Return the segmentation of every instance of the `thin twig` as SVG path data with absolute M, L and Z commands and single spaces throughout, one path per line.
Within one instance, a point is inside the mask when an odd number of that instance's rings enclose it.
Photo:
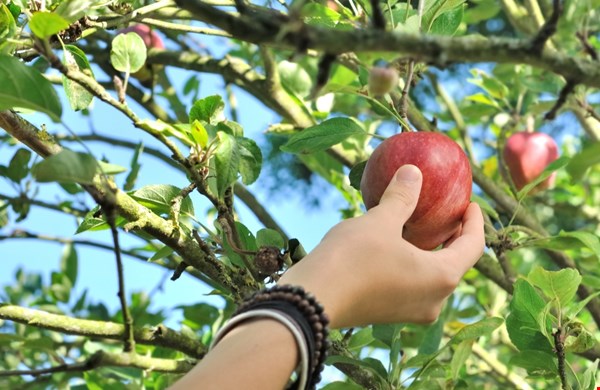
M 381 30 L 385 30 L 386 28 L 386 21 L 381 8 L 380 5 L 379 0 L 370 0 L 370 2 L 372 10 L 372 19 L 373 27 L 376 29 Z
M 119 240 L 119 233 L 116 224 L 116 210 L 114 206 L 114 202 L 106 203 L 101 205 L 107 222 L 110 227 L 112 237 L 117 268 L 118 284 L 118 295 L 121 307 L 125 332 L 124 333 L 124 352 L 130 352 L 134 351 L 135 345 L 135 341 L 133 327 L 133 320 L 131 316 L 127 302 L 125 286 L 125 280 Z M 110 196 L 107 198 L 113 200 L 114 196 Z
M 537 34 L 531 41 L 531 46 L 534 52 L 538 53 L 542 51 L 545 44 L 555 33 L 557 29 L 557 25 L 561 14 L 563 9 L 563 5 L 561 0 L 553 0 L 553 10 L 550 18 L 546 21 Z
M 580 31 L 576 32 L 576 36 L 580 41 L 584 49 L 584 50 L 592 59 L 597 60 L 599 59 L 598 54 L 596 50 L 590 43 L 588 39 L 588 35 L 587 30 L 586 30 L 582 32 Z
M 408 108 L 408 99 L 410 88 L 412 83 L 414 68 L 414 64 L 415 64 L 414 60 L 410 60 L 408 66 L 408 71 L 404 87 L 401 93 L 400 106 L 399 113 L 407 127 L 403 126 L 403 131 L 409 131 L 407 114 Z
M 563 390 L 570 390 L 570 386 L 568 384 L 566 376 L 565 367 L 565 361 L 564 338 L 560 326 L 553 334 L 555 344 L 554 348 L 558 361 L 558 372 Z
M 318 62 L 316 81 L 310 94 L 310 99 L 316 98 L 321 89 L 327 84 L 330 75 L 331 69 L 337 57 L 337 56 L 333 54 L 325 53 Z
M 192 192 L 197 188 L 197 185 L 194 181 L 181 190 L 180 193 L 171 200 L 171 206 L 169 216 L 169 218 L 175 227 L 179 230 L 179 221 L 182 203 L 189 195 Z
M 552 108 L 545 114 L 544 119 L 547 120 L 553 120 L 556 116 L 561 107 L 565 104 L 569 95 L 573 92 L 577 85 L 577 82 L 571 80 L 567 80 L 566 84 L 561 90 L 557 100 Z

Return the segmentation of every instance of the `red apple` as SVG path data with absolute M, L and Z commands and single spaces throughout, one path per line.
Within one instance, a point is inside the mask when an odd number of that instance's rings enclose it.
M 504 160 L 516 189 L 519 190 L 539 176 L 549 164 L 558 158 L 558 148 L 556 143 L 551 137 L 546 134 L 537 132 L 519 132 L 512 135 L 507 139 L 503 153 Z M 538 185 L 532 192 L 546 189 L 552 186 L 555 180 L 555 172 L 552 175 Z
M 443 134 L 430 132 L 403 132 L 387 139 L 376 148 L 367 163 L 361 181 L 361 191 L 366 208 L 369 209 L 376 206 L 397 169 L 402 165 L 413 164 L 421 170 L 423 177 L 423 183 L 416 209 L 405 225 L 402 234 L 407 241 L 422 249 L 431 250 L 450 239 L 460 227 L 463 216 L 469 204 L 472 187 L 472 174 L 468 159 L 463 151 L 457 143 Z
M 161 49 L 165 48 L 164 44 L 160 36 L 153 30 L 149 26 L 142 24 L 139 24 L 130 26 L 119 31 L 119 34 L 131 32 L 137 33 L 143 40 L 145 44 L 148 49 L 154 48 Z

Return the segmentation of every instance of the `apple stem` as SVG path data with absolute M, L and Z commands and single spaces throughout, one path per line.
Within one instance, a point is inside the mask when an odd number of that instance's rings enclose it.
M 529 133 L 533 133 L 534 131 L 535 120 L 533 116 L 531 115 L 527 115 L 526 120 L 526 132 Z

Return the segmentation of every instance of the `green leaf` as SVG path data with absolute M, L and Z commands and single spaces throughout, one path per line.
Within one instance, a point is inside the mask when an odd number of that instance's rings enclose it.
M 147 260 L 150 262 L 156 261 L 171 255 L 174 251 L 170 246 L 165 245 L 157 251 Z
M 14 182 L 18 183 L 26 177 L 29 172 L 28 166 L 31 155 L 31 151 L 27 150 L 28 149 L 19 148 L 15 153 L 10 162 L 8 168 L 6 172 L 6 176 Z
M 98 160 L 98 172 L 107 175 L 115 175 L 127 171 L 127 168 L 124 167 L 119 165 L 105 162 L 100 160 L 99 162 Z
M 0 55 L 0 86 L 0 110 L 24 108 L 30 109 L 48 114 L 55 121 L 60 121 L 62 110 L 61 104 L 57 94 L 51 83 L 36 70 L 23 64 L 22 62 L 15 58 L 10 56 Z
M 463 342 L 464 341 L 473 341 L 482 336 L 491 334 L 495 330 L 502 325 L 504 321 L 502 318 L 494 317 L 489 317 L 491 318 L 486 318 L 475 323 L 467 325 L 460 329 L 449 342 L 448 345 L 455 345 Z
M 304 98 L 310 94 L 312 87 L 312 79 L 311 77 L 302 66 L 296 63 L 284 60 L 278 64 L 278 70 L 283 84 L 299 97 Z
M 544 335 L 551 324 L 538 324 L 539 313 L 544 311 L 546 304 L 531 284 L 527 281 L 523 279 L 518 279 L 515 283 L 513 297 L 510 303 L 510 313 L 506 319 L 506 327 L 510 338 L 514 345 L 521 351 L 532 350 L 551 352 L 552 348 L 550 342 Z M 542 326 L 547 328 L 543 333 L 541 329 Z
M 393 344 L 393 340 L 396 333 L 397 328 L 404 326 L 401 324 L 373 324 L 372 327 L 372 334 L 375 339 L 380 341 L 389 347 Z
M 215 165 L 216 172 L 217 194 L 219 198 L 223 197 L 225 192 L 237 179 L 240 163 L 240 153 L 237 142 L 235 137 L 224 132 L 220 131 L 217 133 L 218 145 L 214 153 Z
M 189 117 L 190 123 L 192 123 L 196 120 L 213 125 L 214 125 L 223 120 L 224 103 L 222 99 L 219 95 L 213 95 L 196 101 L 190 110 Z
M 550 353 L 538 350 L 524 350 L 510 358 L 510 364 L 526 369 L 529 375 L 549 377 L 556 377 L 558 372 L 555 356 Z
M 358 163 L 352 167 L 349 173 L 349 177 L 350 185 L 357 190 L 360 191 L 360 185 L 365 167 L 366 167 L 367 161 L 363 161 Z
M 458 7 L 463 6 L 461 5 L 467 1 L 465 0 L 434 0 L 430 1 L 427 1 L 424 10 L 422 20 L 423 32 L 429 32 L 431 28 L 434 21 L 444 13 Z
M 353 350 L 359 350 L 366 346 L 370 345 L 375 339 L 373 336 L 371 327 L 365 327 L 353 333 L 348 342 L 348 349 Z
M 40 38 L 44 39 L 56 34 L 61 31 L 67 29 L 69 26 L 69 22 L 57 14 L 49 12 L 41 11 L 33 14 L 33 15 L 29 22 L 29 26 L 34 35 Z
M 496 210 L 488 203 L 488 201 L 481 197 L 475 194 L 471 194 L 471 201 L 476 203 L 479 205 L 483 212 L 484 212 L 489 216 L 497 220 L 500 220 L 500 217 Z
M 108 226 L 103 218 L 96 216 L 99 211 L 99 206 L 96 206 L 86 214 L 83 220 L 78 227 L 75 234 L 81 233 L 88 230 L 92 231 L 101 230 L 108 228 Z
M 208 133 L 206 129 L 199 120 L 194 120 L 191 124 L 191 130 L 192 139 L 196 145 L 203 149 L 207 147 L 209 138 Z
M 171 210 L 173 199 L 181 193 L 181 189 L 175 186 L 167 184 L 147 185 L 131 193 L 130 196 L 142 205 L 148 208 L 155 213 L 159 215 L 167 215 Z M 188 196 L 181 203 L 180 213 L 191 218 L 195 218 L 194 208 L 192 201 Z
M 72 286 L 74 286 L 76 282 L 78 274 L 78 257 L 77 252 L 73 244 L 65 244 L 61 257 L 61 261 L 60 268 L 62 273 L 69 279 Z
M 546 167 L 542 173 L 534 180 L 521 189 L 517 194 L 518 199 L 522 199 L 533 189 L 539 184 L 545 180 L 552 175 L 552 173 L 564 167 L 569 163 L 570 159 L 566 156 L 562 156 L 554 161 Z
M 457 345 L 454 351 L 450 365 L 450 369 L 453 381 L 458 379 L 460 370 L 464 367 L 466 361 L 471 354 L 472 350 L 473 340 L 464 340 Z
M 433 23 L 430 30 L 430 34 L 442 35 L 446 35 L 450 36 L 455 34 L 461 24 L 464 14 L 465 6 L 463 3 L 462 5 L 444 13 L 439 16 Z
M 138 71 L 144 66 L 147 56 L 147 49 L 142 38 L 136 32 L 130 32 L 125 34 L 119 34 L 112 40 L 110 56 L 111 63 L 116 70 L 130 74 Z
M 75 1 L 64 1 L 59 4 L 55 11 L 59 15 L 63 17 L 66 20 L 71 23 L 75 22 L 84 16 L 88 12 L 100 3 L 102 1 L 94 0 L 79 0 Z
M 91 93 L 78 83 L 70 79 L 63 75 L 62 80 L 63 86 L 71 107 L 75 111 L 86 109 L 92 102 L 94 97 Z M 63 62 L 67 68 L 75 68 L 93 78 L 94 76 L 91 66 L 84 52 L 76 46 L 70 45 L 65 45 L 65 50 L 63 54 Z
M 204 303 L 200 303 L 195 305 L 185 306 L 178 306 L 179 309 L 183 309 L 183 315 L 186 320 L 192 323 L 192 327 L 199 329 L 206 325 L 212 325 L 216 321 L 219 316 L 219 310 L 211 305 Z M 187 326 L 190 326 L 189 322 Z
M 590 301 L 599 295 L 600 295 L 600 291 L 593 292 L 595 293 L 589 295 L 584 299 L 578 302 L 574 305 L 570 305 L 567 309 L 566 312 L 566 316 L 569 318 L 573 318 L 579 314 L 586 306 L 589 302 Z
M 490 114 L 496 111 L 499 107 L 498 103 L 482 93 L 477 93 L 466 97 L 466 100 L 478 103 L 481 103 L 486 106 L 494 107 L 496 110 L 493 111 L 489 111 Z M 480 106 L 477 106 L 479 111 L 480 110 L 481 110 Z
M 10 204 L 1 200 L 0 201 L 0 228 L 1 228 L 5 227 L 8 223 L 8 208 Z
M 15 35 L 16 31 L 16 27 L 15 18 L 12 14 L 9 8 L 4 4 L 0 4 L 0 42 L 7 38 L 11 38 Z
M 562 251 L 582 248 L 586 248 L 593 252 L 596 257 L 600 259 L 600 239 L 595 235 L 591 233 L 582 231 L 577 231 L 569 232 L 561 231 L 558 235 L 539 239 L 534 239 L 526 242 L 525 246 L 544 248 Z
M 566 333 L 567 336 L 564 343 L 564 347 L 566 352 L 581 353 L 589 350 L 595 346 L 597 342 L 593 334 L 585 328 L 583 324 L 580 321 L 577 320 L 569 322 L 568 327 L 568 333 Z
M 497 78 L 489 75 L 483 71 L 478 69 L 474 69 L 471 71 L 474 76 L 479 76 L 479 78 L 471 79 L 467 80 L 471 83 L 478 86 L 488 93 L 488 95 L 495 99 L 502 100 L 508 96 L 509 92 L 509 88 L 501 81 Z
M 32 170 L 33 175 L 38 182 L 64 182 L 69 183 L 92 184 L 94 176 L 96 175 L 97 163 L 94 157 L 88 154 L 75 152 L 64 148 L 62 151 L 55 155 L 51 156 L 34 166 Z
M 334 382 L 331 382 L 320 389 L 322 390 L 364 390 L 364 388 L 352 382 L 345 382 L 338 381 Z
M 143 153 L 144 147 L 143 143 L 139 143 L 136 147 L 130 163 L 130 171 L 126 178 L 123 189 L 125 191 L 130 191 L 134 188 L 139 172 L 141 168 L 141 164 L 138 162 L 140 157 Z
M 527 277 L 530 283 L 538 288 L 551 300 L 557 300 L 562 308 L 568 305 L 573 299 L 581 282 L 581 276 L 577 270 L 573 269 L 564 269 L 557 271 L 548 271 L 537 265 L 530 271 Z
M 270 246 L 278 248 L 285 248 L 285 241 L 281 234 L 275 230 L 266 228 L 263 228 L 257 232 L 256 237 L 256 243 L 257 247 Z
M 312 127 L 307 128 L 291 137 L 286 144 L 281 147 L 281 151 L 293 153 L 313 153 L 319 151 L 325 150 L 341 142 L 352 135 L 362 134 L 366 133 L 361 126 L 351 119 L 347 118 L 332 118 Z
M 240 157 L 239 164 L 239 171 L 243 183 L 247 185 L 251 184 L 257 180 L 260 174 L 262 166 L 262 152 L 254 140 L 243 137 L 236 137 Z
M 570 176 L 573 183 L 579 182 L 583 177 L 588 169 L 589 168 L 594 165 L 600 163 L 600 142 L 596 142 L 586 147 L 579 153 L 572 157 L 566 169 Z
M 443 335 L 443 331 L 445 320 L 441 315 L 434 324 L 428 326 L 425 332 L 422 340 L 419 346 L 418 350 L 419 354 L 427 355 L 435 353 L 439 350 Z
M 361 360 L 346 356 L 337 355 L 327 356 L 325 363 L 328 365 L 332 365 L 338 363 L 353 365 L 359 367 L 365 368 L 376 376 L 378 380 L 383 382 L 387 376 L 387 373 L 381 362 L 375 359 L 367 358 Z
M 63 302 L 68 302 L 70 298 L 70 294 L 72 287 L 72 283 L 70 279 L 64 273 L 52 272 L 51 279 L 50 293 L 56 301 Z
M 596 378 L 598 371 L 598 366 L 600 359 L 596 359 L 585 371 L 582 376 L 583 380 L 582 381 L 582 390 L 592 390 L 597 389 L 596 384 Z

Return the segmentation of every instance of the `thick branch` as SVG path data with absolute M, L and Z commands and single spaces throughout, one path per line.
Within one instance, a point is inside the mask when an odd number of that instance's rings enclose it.
M 63 315 L 59 315 L 9 304 L 0 304 L 0 319 L 13 321 L 27 325 L 73 335 L 119 340 L 123 339 L 125 330 L 124 325 L 112 322 L 78 319 Z M 180 351 L 194 358 L 202 358 L 206 352 L 207 348 L 195 338 L 191 338 L 164 326 L 160 325 L 152 328 L 134 328 L 134 338 L 137 343 L 164 347 Z
M 335 30 L 309 25 L 291 26 L 290 22 L 284 14 L 259 10 L 253 17 L 235 15 L 205 4 L 198 0 L 175 0 L 179 6 L 192 12 L 197 19 L 219 27 L 236 37 L 252 43 L 274 45 L 291 49 L 297 49 L 301 43 L 302 48 L 313 49 L 334 54 L 349 52 L 383 51 L 403 54 L 417 61 L 443 65 L 455 62 L 487 62 L 528 64 L 561 75 L 570 80 L 577 80 L 587 86 L 600 87 L 600 69 L 594 61 L 552 51 L 532 52 L 530 40 L 499 38 L 484 38 L 471 36 L 459 37 L 434 36 L 397 32 L 384 32 L 373 29 Z
M 180 360 L 156 358 L 149 357 L 131 353 L 123 353 L 117 354 L 99 350 L 87 359 L 81 362 L 70 364 L 62 364 L 55 366 L 46 368 L 27 370 L 12 370 L 0 371 L 0 377 L 23 375 L 27 375 L 35 377 L 60 372 L 80 372 L 92 370 L 101 367 L 119 367 L 138 368 L 143 370 L 170 373 L 185 373 L 189 371 L 194 367 L 194 363 L 184 360 Z

